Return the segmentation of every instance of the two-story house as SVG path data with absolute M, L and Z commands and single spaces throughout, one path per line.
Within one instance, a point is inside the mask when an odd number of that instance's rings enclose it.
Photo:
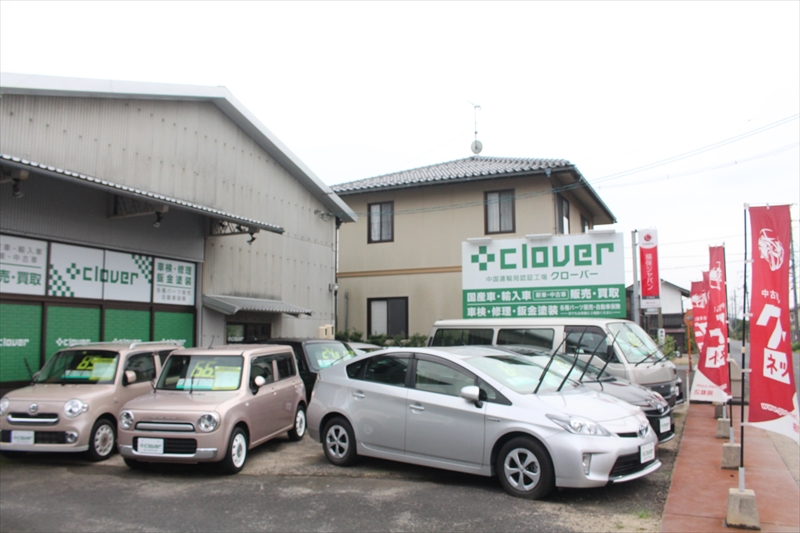
M 359 330 L 367 336 L 383 334 L 390 338 L 429 333 L 434 320 L 462 317 L 461 243 L 469 238 L 490 237 L 499 239 L 522 237 L 528 234 L 565 234 L 586 232 L 598 225 L 616 223 L 614 215 L 573 164 L 563 159 L 510 158 L 474 156 L 467 158 L 331 186 L 359 215 L 357 223 L 343 225 L 339 231 L 339 248 L 337 326 L 339 330 Z

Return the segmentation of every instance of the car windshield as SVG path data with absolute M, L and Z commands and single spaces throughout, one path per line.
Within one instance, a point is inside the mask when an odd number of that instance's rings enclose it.
M 310 343 L 306 344 L 305 348 L 308 355 L 309 364 L 314 371 L 318 371 L 323 368 L 325 368 L 344 360 L 354 357 L 348 350 L 344 344 L 331 342 L 332 343 Z
M 601 369 L 580 359 L 573 365 L 575 358 L 575 354 L 557 354 L 553 359 L 553 361 L 548 370 L 562 377 L 569 373 L 570 379 L 578 381 L 600 381 L 604 379 L 614 379 L 608 375 L 601 379 Z M 524 356 L 528 357 L 539 365 L 546 366 L 548 361 L 551 357 L 548 351 L 528 346 L 520 345 L 505 345 L 503 348 Z
M 539 392 L 551 391 L 559 388 L 564 380 L 563 374 L 559 376 L 556 372 L 549 369 L 542 380 L 542 376 L 548 360 L 537 361 L 530 357 L 515 355 L 506 356 L 480 356 L 469 358 L 468 362 L 477 369 L 482 371 L 508 388 L 521 394 L 529 394 L 534 392 L 541 381 Z M 563 387 L 577 387 L 577 382 L 567 379 Z
M 228 391 L 237 390 L 240 386 L 243 364 L 243 356 L 223 356 L 205 355 L 201 356 L 181 355 L 170 355 L 160 377 L 157 388 L 161 390 L 210 391 Z
M 37 375 L 34 381 L 36 383 L 85 384 L 106 384 L 113 383 L 115 379 L 119 354 L 113 351 L 77 349 L 62 351 L 53 356 Z
M 608 329 L 611 335 L 614 339 L 614 343 L 627 361 L 633 364 L 639 363 L 649 358 L 655 361 L 663 357 L 656 344 L 642 328 L 633 323 L 620 322 L 608 324 Z

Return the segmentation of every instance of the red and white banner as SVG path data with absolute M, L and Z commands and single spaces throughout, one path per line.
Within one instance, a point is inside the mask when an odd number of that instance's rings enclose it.
M 661 308 L 660 295 L 660 289 L 661 287 L 658 263 L 658 247 L 657 230 L 653 229 L 638 230 L 640 237 L 639 241 L 640 259 L 641 287 L 641 308 Z
M 709 247 L 710 259 L 710 266 L 708 274 L 708 287 L 707 330 L 704 342 L 704 346 L 692 384 L 690 399 L 703 401 L 726 402 L 730 399 L 730 381 L 728 363 L 728 341 L 726 276 L 724 247 Z
M 800 424 L 798 418 L 798 400 L 793 373 L 789 313 L 789 258 L 791 234 L 789 205 L 765 207 L 750 207 L 751 239 L 753 249 L 750 333 L 750 366 L 751 370 L 749 423 L 757 427 L 785 435 L 800 443 Z
M 703 349 L 707 328 L 708 300 L 708 272 L 703 272 L 703 281 L 696 281 L 692 282 L 691 287 L 692 317 L 693 333 L 700 357 L 704 355 Z

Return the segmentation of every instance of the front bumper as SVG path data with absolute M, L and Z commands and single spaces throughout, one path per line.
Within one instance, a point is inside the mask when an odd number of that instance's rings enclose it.
M 619 483 L 643 477 L 660 468 L 661 464 L 658 458 L 658 443 L 656 434 L 650 429 L 644 437 L 621 437 L 616 435 L 609 437 L 595 437 L 591 436 L 579 437 L 565 432 L 552 436 L 547 442 L 556 473 L 556 486 L 566 488 L 588 488 L 605 486 L 611 483 Z M 643 446 L 647 450 L 651 445 L 653 452 L 652 459 L 641 462 Z M 590 465 L 586 474 L 583 464 L 583 458 L 586 453 L 590 456 Z
M 217 448 L 196 448 L 194 453 L 181 453 L 145 454 L 137 452 L 132 445 L 119 445 L 119 452 L 123 457 L 150 462 L 210 462 L 219 460 Z
M 31 416 L 23 417 L 18 413 L 9 413 L 0 419 L 0 451 L 41 452 L 71 452 L 76 453 L 88 451 L 90 435 L 94 420 L 89 414 L 84 413 L 74 418 L 67 418 L 60 413 L 56 412 L 39 416 Z

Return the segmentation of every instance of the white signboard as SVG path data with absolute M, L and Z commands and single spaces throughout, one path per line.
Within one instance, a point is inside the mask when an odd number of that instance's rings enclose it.
M 153 302 L 177 305 L 195 305 L 195 279 L 196 269 L 194 264 L 185 262 L 156 258 L 155 263 L 155 272 Z
M 0 235 L 0 292 L 17 294 L 36 295 L 45 295 L 47 256 L 47 242 L 4 235 Z
M 625 299 L 625 279 L 623 234 L 619 233 L 582 234 L 499 240 L 462 243 L 462 286 L 464 318 L 520 318 L 545 316 L 578 317 L 624 317 L 626 312 Z
M 104 250 L 52 243 L 49 264 L 50 268 L 48 290 L 48 295 L 61 297 L 103 299 L 103 285 L 101 279 L 101 272 L 104 266 Z
M 129 301 L 147 302 L 151 301 L 152 281 L 152 257 L 134 254 L 113 252 L 97 249 L 53 243 L 51 247 L 48 295 L 72 298 L 84 298 Z
M 105 251 L 105 268 L 102 275 L 104 290 L 104 300 L 115 300 L 145 302 L 151 302 L 153 258 L 149 256 Z

